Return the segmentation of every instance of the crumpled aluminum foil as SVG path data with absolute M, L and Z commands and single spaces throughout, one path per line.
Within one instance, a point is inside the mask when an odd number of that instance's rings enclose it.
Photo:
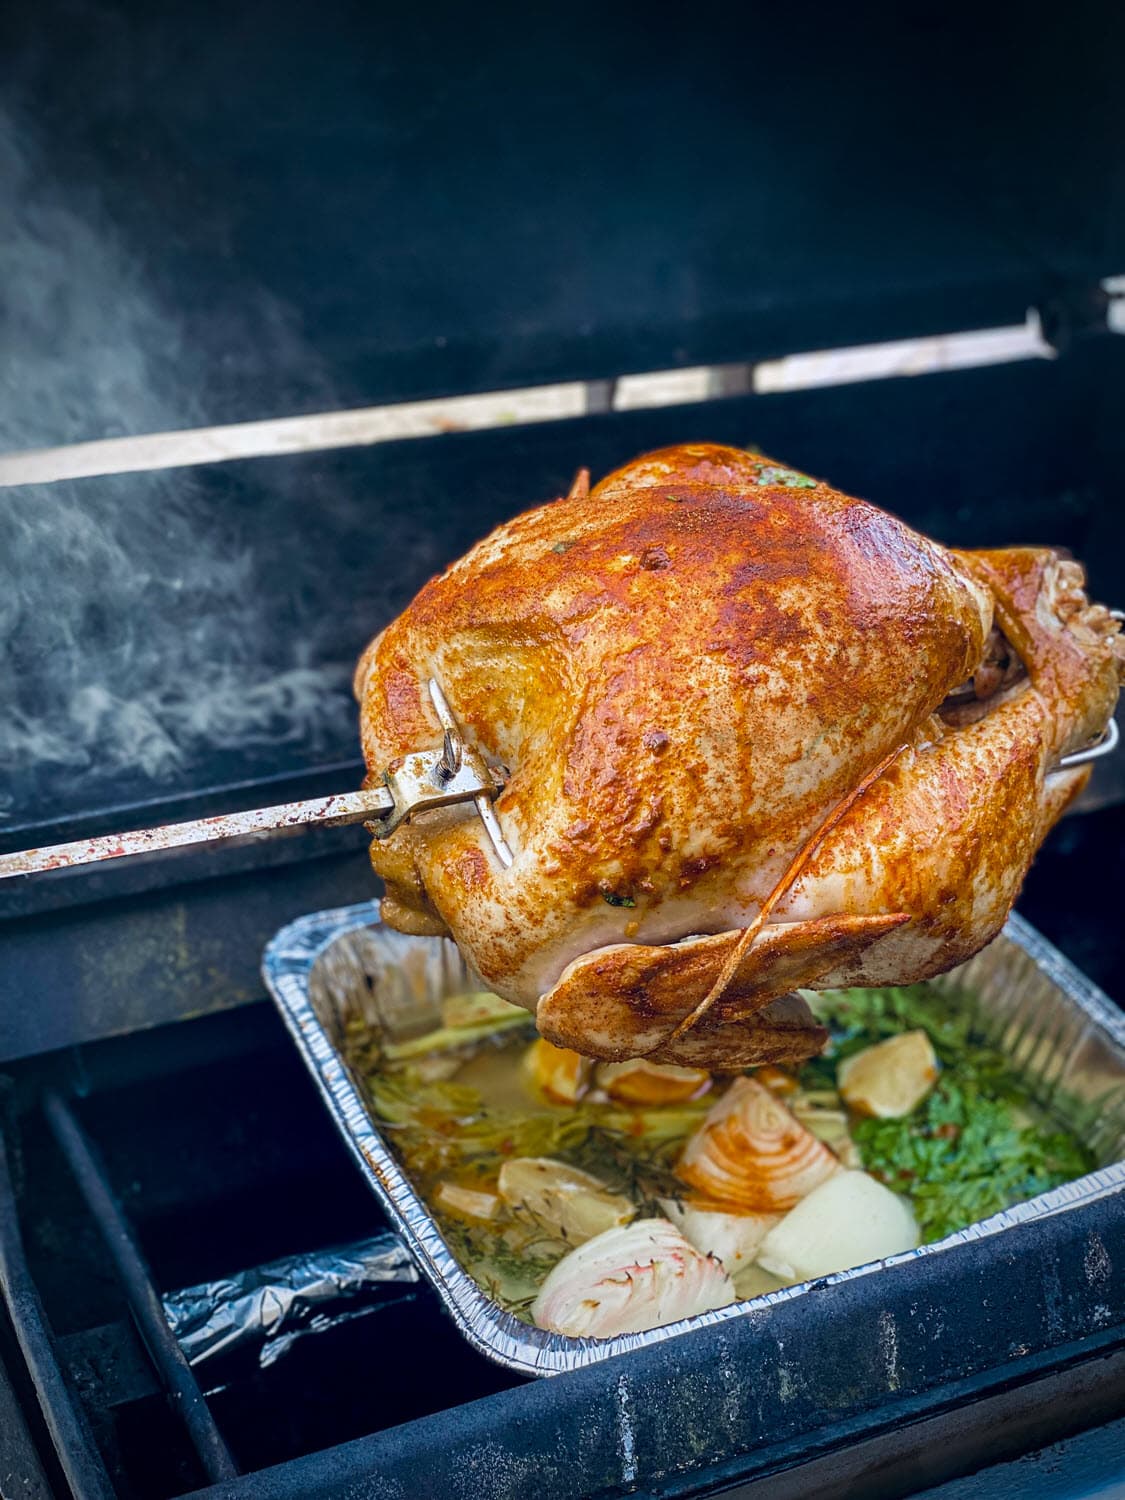
M 170 1293 L 162 1298 L 166 1319 L 189 1363 L 196 1368 L 206 1363 L 209 1373 L 222 1357 L 257 1350 L 257 1363 L 262 1369 L 274 1364 L 300 1338 L 377 1311 L 414 1293 L 402 1289 L 419 1281 L 419 1273 L 407 1249 L 393 1233 L 383 1233 L 358 1243 L 284 1258 L 217 1280 Z

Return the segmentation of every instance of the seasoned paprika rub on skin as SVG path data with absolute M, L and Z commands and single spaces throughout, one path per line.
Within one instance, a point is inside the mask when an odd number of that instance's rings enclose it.
M 372 863 L 387 885 L 384 920 L 409 932 L 450 932 L 492 990 L 535 1011 L 544 1036 L 589 1055 L 731 1068 L 810 1055 L 823 1038 L 793 988 L 915 982 L 970 957 L 1000 928 L 1040 841 L 1086 780 L 1086 770 L 1050 773 L 1060 756 L 1098 736 L 1116 703 L 1122 648 L 1115 621 L 1083 594 L 1081 569 L 1045 548 L 957 554 L 929 541 L 886 513 L 754 454 L 706 445 L 664 449 L 501 527 L 437 579 L 368 647 L 357 672 L 365 756 L 373 775 L 396 756 L 441 738 L 424 683 L 436 675 L 471 739 L 512 772 L 495 808 L 516 858 L 503 870 L 470 808 L 429 813 L 372 847 Z M 996 683 L 997 626 L 1026 669 L 969 710 L 945 700 L 970 678 Z M 760 933 L 742 935 L 772 900 Z

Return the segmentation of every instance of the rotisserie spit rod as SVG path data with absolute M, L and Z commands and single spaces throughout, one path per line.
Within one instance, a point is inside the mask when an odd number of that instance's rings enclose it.
M 302 828 L 325 828 L 366 822 L 376 838 L 385 838 L 417 813 L 471 801 L 482 820 L 497 857 L 505 868 L 514 860 L 491 804 L 508 780 L 505 770 L 465 743 L 462 732 L 439 684 L 431 678 L 428 689 L 444 734 L 442 747 L 411 753 L 386 769 L 383 786 L 127 832 L 110 834 L 0 855 L 0 879 L 41 874 L 114 859 L 160 853 L 191 846 L 280 835 Z M 1068 769 L 1111 753 L 1118 744 L 1117 724 L 1111 719 L 1106 733 L 1096 745 L 1061 758 L 1055 769 Z
M 510 865 L 513 859 L 490 804 L 505 784 L 506 773 L 466 743 L 438 682 L 430 680 L 430 695 L 444 734 L 442 747 L 410 753 L 387 768 L 382 786 L 151 828 L 90 838 L 0 856 L 0 879 L 39 874 L 91 863 L 167 851 L 190 846 L 279 835 L 301 828 L 322 828 L 367 822 L 376 837 L 386 837 L 416 813 L 472 801 L 502 864 Z

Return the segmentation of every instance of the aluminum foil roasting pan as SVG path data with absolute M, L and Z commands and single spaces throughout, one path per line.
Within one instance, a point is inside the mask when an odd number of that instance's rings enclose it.
M 438 1292 L 466 1339 L 488 1357 L 525 1374 L 544 1375 L 569 1370 L 754 1310 L 758 1315 L 781 1301 L 830 1294 L 831 1285 L 878 1272 L 882 1265 L 942 1254 L 960 1243 L 1001 1233 L 1019 1223 L 1069 1211 L 1091 1199 L 1125 1193 L 1125 1015 L 1027 923 L 1015 915 L 988 949 L 935 984 L 963 988 L 979 1001 L 978 1031 L 1005 1051 L 1044 1103 L 1057 1092 L 1078 1103 L 1081 1132 L 1099 1164 L 1090 1174 L 928 1245 L 879 1262 L 760 1296 L 650 1331 L 606 1340 L 574 1339 L 530 1327 L 491 1301 L 451 1254 L 434 1219 L 384 1141 L 365 1096 L 364 1079 L 350 1067 L 344 1048 L 345 1027 L 356 1020 L 390 1035 L 415 1034 L 439 1023 L 442 997 L 474 986 L 452 942 L 404 936 L 380 926 L 378 901 L 304 916 L 281 930 L 266 948 L 263 976 L 334 1120 L 407 1249 Z

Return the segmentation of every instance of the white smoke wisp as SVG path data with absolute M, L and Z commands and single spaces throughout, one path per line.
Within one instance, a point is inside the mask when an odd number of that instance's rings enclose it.
M 240 532 L 211 488 L 187 471 L 0 489 L 0 817 L 22 813 L 25 796 L 42 801 L 45 787 L 110 777 L 151 783 L 150 793 L 210 752 L 283 744 L 310 749 L 347 742 L 355 713 L 347 692 L 350 662 L 335 659 L 298 579 L 278 581 L 247 523 Z M 206 385 L 172 315 L 157 301 L 92 186 L 78 191 L 53 179 L 28 128 L 0 113 L 0 451 L 178 427 L 208 420 L 195 394 Z

